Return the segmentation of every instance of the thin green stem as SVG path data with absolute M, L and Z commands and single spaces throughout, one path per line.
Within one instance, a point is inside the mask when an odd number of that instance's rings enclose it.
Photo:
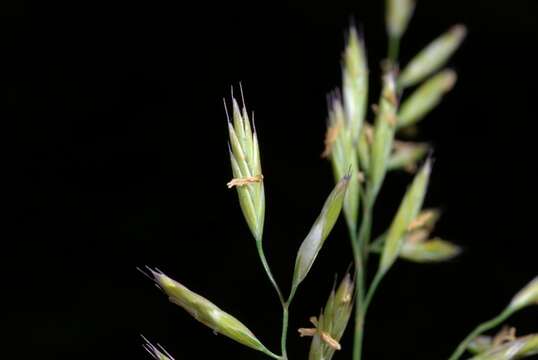
M 283 317 L 282 324 L 281 343 L 282 360 L 287 360 L 287 343 L 288 321 L 289 313 L 288 309 L 288 305 L 287 303 L 283 305 Z
M 499 325 L 509 317 L 513 313 L 513 309 L 505 309 L 504 311 L 494 318 L 479 325 L 460 343 L 454 352 L 450 357 L 449 360 L 457 360 L 464 353 L 468 346 L 471 341 L 481 334 Z
M 382 273 L 378 272 L 374 278 L 370 286 L 364 302 L 364 310 L 365 316 L 367 311 L 373 297 L 381 281 L 384 276 L 384 273 Z
M 391 37 L 393 36 L 389 37 L 388 46 L 388 58 L 391 63 L 391 65 L 396 65 L 399 54 L 400 41 L 400 37 Z
M 372 221 L 372 208 L 371 210 L 372 198 L 369 191 L 364 198 L 364 212 L 358 237 L 354 233 L 351 237 L 354 244 L 354 250 L 355 264 L 357 271 L 356 279 L 357 295 L 355 306 L 355 324 L 354 339 L 353 360 L 360 360 L 362 355 L 362 345 L 364 330 L 364 322 L 365 316 L 364 301 L 366 274 L 366 264 L 368 253 L 368 244 L 370 240 L 370 236 Z
M 294 297 L 297 287 L 293 286 L 290 293 L 288 300 L 282 304 L 283 306 L 283 317 L 282 326 L 281 341 L 282 359 L 287 360 L 287 343 L 288 325 L 289 311 L 289 307 Z
M 356 322 L 354 350 L 353 355 L 353 360 L 360 360 L 362 357 L 362 347 L 365 321 L 369 305 L 382 278 L 382 275 L 377 274 L 374 279 L 368 291 L 361 307 L 357 307 L 355 322 Z
M 268 350 L 265 353 L 271 357 L 282 360 L 287 360 L 286 341 L 287 337 L 288 321 L 289 314 L 288 313 L 289 302 L 291 301 L 291 294 L 290 299 L 286 302 L 279 287 L 274 278 L 271 271 L 264 252 L 261 239 L 256 241 L 258 253 L 264 269 L 271 283 L 276 291 L 281 304 L 283 308 L 282 323 L 281 343 L 281 347 L 282 355 L 280 356 L 276 355 Z
M 267 275 L 271 283 L 276 291 L 280 301 L 283 306 L 285 303 L 282 293 L 280 289 L 273 276 L 265 256 L 263 248 L 261 238 L 260 240 L 256 240 L 256 245 L 260 259 Z
M 372 209 L 370 205 L 373 202 L 369 201 L 365 204 L 364 216 L 360 231 L 358 237 L 358 242 L 362 252 L 364 261 L 366 263 L 368 257 L 369 249 L 368 249 L 370 241 L 372 222 Z
M 362 335 L 363 329 L 361 316 L 364 294 L 364 286 L 365 274 L 363 263 L 363 258 L 361 248 L 355 231 L 350 228 L 350 233 L 356 273 L 355 276 L 355 288 L 356 292 L 355 309 L 355 319 L 354 340 L 355 344 L 360 343 L 360 338 Z M 355 352 L 360 351 L 360 347 L 354 346 L 354 358 L 356 358 Z

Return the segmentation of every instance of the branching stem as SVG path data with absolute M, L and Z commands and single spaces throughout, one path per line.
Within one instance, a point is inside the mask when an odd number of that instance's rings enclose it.
M 264 269 L 271 283 L 276 291 L 281 304 L 283 309 L 282 322 L 281 345 L 282 356 L 276 355 L 268 350 L 265 352 L 267 355 L 276 359 L 287 360 L 287 352 L 286 347 L 288 326 L 288 322 L 289 312 L 288 310 L 293 294 L 291 295 L 287 302 L 285 301 L 281 291 L 273 276 L 266 258 L 264 253 L 261 239 L 256 241 L 257 250 Z
M 471 341 L 481 334 L 499 325 L 507 319 L 513 312 L 511 309 L 506 309 L 496 317 L 477 326 L 458 346 L 454 352 L 450 357 L 449 360 L 457 360 L 464 353 L 468 346 Z
M 256 240 L 256 245 L 260 259 L 267 275 L 277 294 L 281 303 L 282 304 L 286 303 L 285 302 L 280 289 L 273 276 L 265 256 L 263 248 L 261 238 L 260 240 Z

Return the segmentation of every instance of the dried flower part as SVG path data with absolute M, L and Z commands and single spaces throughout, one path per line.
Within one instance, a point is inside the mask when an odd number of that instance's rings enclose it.
M 404 237 L 410 224 L 417 216 L 422 206 L 426 192 L 431 170 L 431 163 L 428 159 L 420 171 L 416 175 L 411 185 L 407 191 L 401 203 L 397 213 L 393 221 L 390 226 L 386 236 L 385 243 L 381 257 L 379 273 L 384 273 L 390 268 L 400 253 L 404 241 Z
M 504 326 L 495 336 L 491 336 L 481 335 L 472 340 L 467 347 L 467 350 L 475 355 L 478 354 L 484 353 L 494 348 L 517 339 L 516 334 L 516 330 L 514 327 Z
M 144 341 L 143 348 L 156 360 L 174 360 L 174 359 L 160 344 L 154 345 L 150 342 L 143 336 L 142 337 Z
M 490 349 L 475 356 L 470 360 L 506 360 L 519 359 L 532 356 L 538 354 L 538 334 L 530 334 L 532 335 L 523 336 L 497 346 L 494 346 Z
M 265 211 L 265 198 L 259 148 L 257 136 L 255 129 L 251 124 L 247 111 L 244 105 L 241 109 L 234 97 L 233 102 L 232 122 L 228 115 L 228 125 L 230 145 L 230 154 L 233 176 L 234 179 L 226 185 L 230 188 L 236 186 L 239 199 L 239 203 L 250 230 L 257 241 L 261 241 L 263 230 Z
M 435 262 L 439 262 L 449 260 L 461 253 L 461 248 L 454 244 L 439 238 L 436 238 L 424 241 L 414 241 L 412 235 L 414 234 L 410 234 L 404 243 L 401 250 L 400 257 L 407 260 L 420 263 Z
M 387 32 L 391 38 L 401 38 L 407 28 L 409 22 L 412 16 L 415 6 L 415 1 L 411 0 L 386 0 L 386 20 Z
M 515 311 L 519 310 L 525 307 L 534 305 L 538 305 L 538 275 L 528 284 L 514 296 L 509 306 L 509 308 Z
M 301 337 L 313 337 L 318 335 L 321 340 L 328 346 L 332 349 L 337 350 L 341 350 L 341 346 L 339 342 L 333 338 L 330 334 L 315 327 L 316 328 L 299 328 L 298 331 Z M 317 326 L 317 319 L 313 322 L 311 317 L 311 321 Z M 327 358 L 322 358 L 325 359 Z
M 492 346 L 495 347 L 505 343 L 508 342 L 512 341 L 516 339 L 516 330 L 514 327 L 504 326 L 503 327 L 495 336 L 492 341 Z
M 264 176 L 260 174 L 260 175 L 243 178 L 236 179 L 232 179 L 231 181 L 227 183 L 227 188 L 231 188 L 235 186 L 243 186 L 254 183 L 258 183 L 262 181 Z
M 309 320 L 314 324 L 315 328 L 303 328 L 299 329 L 300 336 L 313 336 L 309 357 L 312 360 L 330 360 L 336 350 L 341 350 L 341 346 L 339 342 L 342 337 L 352 312 L 353 306 L 353 302 L 354 284 L 350 274 L 346 274 L 337 289 L 332 290 L 328 300 L 318 319 L 313 317 Z
M 398 116 L 398 128 L 400 128 L 412 125 L 423 119 L 427 114 L 439 104 L 444 94 L 451 90 L 455 84 L 457 79 L 457 76 L 455 72 L 451 70 L 444 70 L 427 80 L 402 103 Z
M 171 302 L 183 308 L 197 320 L 213 330 L 214 332 L 222 334 L 246 346 L 259 351 L 265 352 L 268 351 L 249 329 L 233 316 L 223 311 L 214 304 L 205 298 L 193 292 L 178 282 L 159 271 L 151 270 L 151 274 L 158 287 L 166 294 Z
M 346 118 L 353 143 L 357 143 L 360 134 L 362 129 L 367 108 L 368 86 L 368 68 L 364 45 L 359 37 L 355 28 L 351 27 L 348 34 L 348 38 L 343 58 L 343 77 L 342 81 L 343 91 L 343 100 Z
M 423 228 L 431 228 L 436 221 L 439 215 L 437 210 L 433 209 L 428 209 L 420 212 L 415 219 L 413 219 L 409 225 L 407 230 L 411 232 L 412 231 L 417 230 Z
M 436 39 L 414 57 L 403 70 L 398 80 L 398 86 L 402 89 L 416 84 L 440 69 L 444 65 L 457 49 L 465 37 L 467 31 L 463 25 L 455 25 L 448 31 Z
M 334 226 L 343 206 L 346 190 L 350 181 L 350 176 L 345 176 L 338 182 L 328 197 L 319 215 L 307 236 L 303 241 L 298 251 L 295 264 L 292 288 L 296 289 L 298 285 L 302 282 L 308 273 L 328 235 Z
M 397 170 L 402 169 L 410 173 L 416 172 L 418 162 L 424 158 L 430 148 L 428 144 L 424 143 L 415 143 L 411 142 L 395 141 L 393 147 L 393 151 L 388 161 L 387 166 L 387 170 Z
M 369 168 L 370 189 L 373 197 L 377 196 L 387 171 L 388 162 L 392 149 L 396 125 L 396 114 L 398 103 L 394 78 L 394 74 L 388 73 L 384 78 L 384 84 L 380 100 L 374 128 L 373 140 Z
M 357 158 L 353 143 L 353 134 L 351 130 L 351 123 L 346 120 L 342 103 L 340 99 L 336 96 L 331 99 L 329 111 L 328 127 L 326 141 L 326 151 L 329 146 L 330 152 L 330 157 L 336 182 L 349 174 L 350 179 L 344 201 L 344 213 L 348 227 L 352 231 L 356 232 L 359 207 L 359 195 L 360 187 L 359 172 Z
M 344 122 L 338 120 L 343 120 L 335 116 L 331 116 L 331 111 L 330 109 L 329 121 L 329 125 L 326 132 L 324 142 L 325 147 L 323 152 L 321 156 L 323 158 L 327 158 L 331 154 L 333 146 L 334 146 L 344 126 Z
M 424 242 L 428 239 L 436 224 L 441 214 L 440 210 L 436 208 L 431 208 L 427 209 L 423 209 L 410 223 L 404 236 L 404 243 L 416 244 Z M 381 252 L 383 248 L 387 234 L 385 233 L 372 242 L 370 246 L 370 251 L 377 253 Z

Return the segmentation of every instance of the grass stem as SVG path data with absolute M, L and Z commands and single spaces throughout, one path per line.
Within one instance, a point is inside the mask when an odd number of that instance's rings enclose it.
M 399 57 L 400 38 L 391 36 L 390 38 L 389 36 L 388 49 L 388 58 L 390 62 L 393 66 L 397 63 L 398 55 Z
M 477 326 L 458 346 L 454 352 L 450 357 L 449 360 L 455 360 L 459 359 L 461 355 L 465 352 L 470 342 L 478 336 L 487 331 L 499 325 L 509 317 L 513 313 L 513 309 L 506 309 L 496 317 Z
M 288 305 L 287 303 L 283 305 L 282 330 L 281 337 L 281 347 L 282 357 L 280 357 L 284 360 L 287 360 L 287 342 L 288 324 L 288 320 L 289 314 Z
M 284 305 L 285 301 L 281 291 L 273 276 L 268 263 L 265 256 L 263 248 L 261 238 L 260 240 L 256 240 L 256 245 L 261 262 L 266 273 L 277 294 L 281 304 Z

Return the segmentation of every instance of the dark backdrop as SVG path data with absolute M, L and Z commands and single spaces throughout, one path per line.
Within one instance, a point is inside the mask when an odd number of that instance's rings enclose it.
M 277 279 L 288 292 L 295 253 L 333 184 L 329 165 L 320 159 L 326 116 L 325 95 L 340 83 L 340 59 L 346 27 L 353 19 L 365 36 L 371 70 L 372 102 L 379 91 L 379 62 L 386 52 L 382 2 L 361 0 L 321 2 L 295 0 L 287 2 L 73 2 L 3 3 L 0 35 L 2 43 L 2 109 L 8 146 L 6 164 L 15 165 L 3 174 L 12 184 L 4 189 L 16 200 L 5 207 L 16 218 L 5 227 L 16 231 L 3 238 L 4 297 L 11 300 L 2 321 L 4 352 L 16 351 L 21 358 L 58 359 L 145 359 L 139 334 L 160 342 L 178 359 L 225 357 L 241 359 L 264 357 L 212 333 L 169 302 L 135 268 L 147 264 L 163 270 L 243 320 L 271 349 L 278 349 L 280 325 L 279 305 L 259 264 L 254 245 L 238 207 L 235 191 L 225 189 L 230 176 L 223 99 L 242 80 L 248 107 L 256 112 L 267 195 L 265 247 Z M 536 275 L 536 155 L 535 144 L 538 7 L 536 1 L 421 1 L 402 45 L 402 62 L 451 25 L 462 21 L 469 27 L 468 40 L 450 64 L 460 75 L 456 88 L 423 124 L 419 138 L 434 141 L 436 161 L 427 205 L 440 206 L 445 212 L 437 233 L 465 247 L 465 253 L 448 264 L 422 266 L 399 262 L 383 282 L 367 319 L 366 354 L 368 359 L 432 359 L 446 357 L 471 327 L 501 311 L 514 293 Z M 296 330 L 324 305 L 336 273 L 341 275 L 352 261 L 344 224 L 340 221 L 296 298 L 291 315 L 289 345 L 292 358 L 304 358 L 310 341 L 298 338 Z M 388 180 L 376 213 L 376 232 L 388 224 L 410 177 L 397 173 Z M 532 308 L 510 319 L 521 334 L 538 330 L 538 311 Z M 343 342 L 343 359 L 352 348 L 349 336 Z

